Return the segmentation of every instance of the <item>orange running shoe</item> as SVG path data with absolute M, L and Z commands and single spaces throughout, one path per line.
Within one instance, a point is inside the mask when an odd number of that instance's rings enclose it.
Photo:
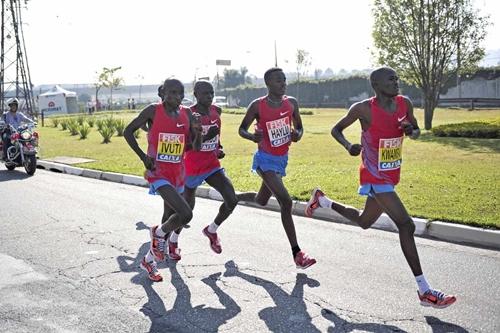
M 150 229 L 150 239 L 151 237 L 150 249 L 156 261 L 161 261 L 165 260 L 165 238 L 156 236 L 156 231 L 159 226 L 155 226 Z
M 148 273 L 149 279 L 155 282 L 161 282 L 163 279 L 161 275 L 159 274 L 156 263 L 154 261 L 150 263 L 146 262 L 145 257 L 144 257 L 140 263 L 140 267 Z
M 315 210 L 320 207 L 319 201 L 319 197 L 324 196 L 324 193 L 317 186 L 312 192 L 311 198 L 310 199 L 307 204 L 304 212 L 307 217 L 312 217 L 314 210 Z
M 220 241 L 217 235 L 217 233 L 210 233 L 208 230 L 208 226 L 203 229 L 203 234 L 209 238 L 211 250 L 212 249 L 215 253 L 220 254 L 222 251 L 222 247 L 221 249 Z
M 455 303 L 456 299 L 455 295 L 447 295 L 438 290 L 430 289 L 423 294 L 417 291 L 421 306 L 430 306 L 434 308 L 442 309 L 447 307 Z
M 167 235 L 167 238 L 166 243 L 167 241 L 166 248 L 168 257 L 173 260 L 177 261 L 181 260 L 180 250 L 182 249 L 178 248 L 178 243 L 176 242 L 171 242 Z
M 294 259 L 295 263 L 297 268 L 301 269 L 305 269 L 315 264 L 316 262 L 317 261 L 313 258 L 310 258 L 307 254 L 302 251 L 301 251 L 297 253 Z

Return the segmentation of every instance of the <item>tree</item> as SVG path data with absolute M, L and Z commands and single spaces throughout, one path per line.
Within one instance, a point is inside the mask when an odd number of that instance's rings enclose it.
M 296 61 L 297 77 L 297 81 L 301 81 L 300 80 L 301 75 L 306 75 L 307 71 L 307 69 L 311 63 L 310 53 L 305 50 L 301 49 L 297 49 L 296 54 Z
M 488 17 L 479 15 L 477 10 L 472 8 L 471 0 L 375 0 L 373 12 L 374 16 L 373 36 L 376 49 L 375 55 L 379 64 L 389 66 L 395 69 L 404 81 L 418 86 L 423 94 L 425 129 L 431 129 L 434 110 L 439 100 L 439 92 L 447 77 L 452 71 L 464 72 L 474 67 L 484 55 L 484 50 L 480 45 L 486 35 L 486 28 L 488 24 Z
M 117 88 L 124 83 L 123 78 L 114 75 L 116 72 L 121 69 L 121 65 L 120 67 L 110 68 L 104 67 L 98 77 L 98 81 L 101 87 L 105 87 L 110 89 L 110 100 L 109 104 L 111 110 L 113 105 L 113 90 Z M 98 90 L 96 85 L 96 100 L 97 96 Z
M 229 88 L 236 87 L 243 84 L 250 83 L 251 83 L 251 80 L 248 76 L 247 78 L 248 70 L 246 67 L 241 67 L 239 71 L 234 69 L 224 69 L 223 78 L 223 84 L 224 88 Z

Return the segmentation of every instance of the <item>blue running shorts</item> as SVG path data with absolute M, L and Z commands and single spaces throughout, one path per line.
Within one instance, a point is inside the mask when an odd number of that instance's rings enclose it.
M 252 171 L 256 172 L 258 168 L 263 171 L 273 171 L 282 176 L 282 177 L 286 176 L 286 169 L 288 162 L 288 154 L 282 155 L 272 155 L 264 152 L 259 149 L 254 155 L 253 160 Z

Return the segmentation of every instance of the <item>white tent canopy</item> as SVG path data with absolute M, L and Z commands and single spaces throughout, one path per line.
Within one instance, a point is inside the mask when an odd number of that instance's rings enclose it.
M 38 104 L 41 112 L 45 115 L 60 114 L 73 113 L 77 113 L 79 110 L 77 102 L 77 95 L 75 92 L 69 91 L 63 88 L 58 85 L 56 85 L 48 91 L 39 95 L 38 98 Z

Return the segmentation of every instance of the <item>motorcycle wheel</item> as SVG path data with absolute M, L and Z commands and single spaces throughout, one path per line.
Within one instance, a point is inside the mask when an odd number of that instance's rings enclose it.
M 37 163 L 36 156 L 32 155 L 28 155 L 25 159 L 24 167 L 28 175 L 33 175 L 35 172 Z

